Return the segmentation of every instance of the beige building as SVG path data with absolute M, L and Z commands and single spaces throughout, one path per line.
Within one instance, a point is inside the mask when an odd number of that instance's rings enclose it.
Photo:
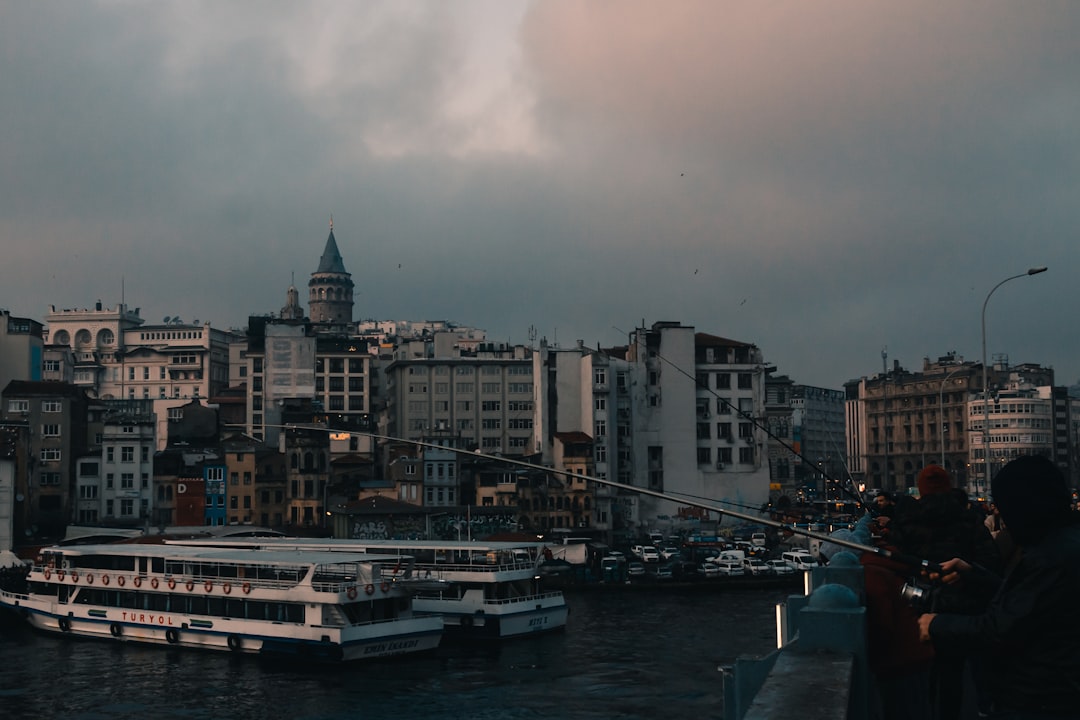
M 229 345 L 237 338 L 233 332 L 213 328 L 210 323 L 183 323 L 178 318 L 166 317 L 160 325 L 146 325 L 137 308 L 132 310 L 123 304 L 108 309 L 99 301 L 93 309 L 57 309 L 53 306 L 47 316 L 47 357 L 58 366 L 54 370 L 62 375 L 67 372 L 64 363 L 72 362 L 71 374 L 75 384 L 95 399 L 152 400 L 156 423 L 157 449 L 164 449 L 168 420 L 176 418 L 180 407 L 193 399 L 213 397 L 229 386 Z

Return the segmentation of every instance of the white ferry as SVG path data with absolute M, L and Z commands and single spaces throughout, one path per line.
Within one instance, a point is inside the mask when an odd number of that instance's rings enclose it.
M 200 545 L 249 547 L 266 549 L 364 553 L 393 557 L 380 566 L 381 576 L 412 591 L 414 612 L 441 616 L 448 636 L 461 639 L 498 640 L 564 629 L 569 611 L 562 591 L 543 591 L 537 567 L 544 558 L 544 543 L 513 542 L 373 540 L 273 538 L 223 538 L 174 541 Z
M 30 568 L 22 591 L 0 591 L 0 603 L 23 617 L 37 629 L 79 636 L 154 644 L 329 661 L 350 661 L 431 650 L 438 646 L 444 629 L 439 619 L 414 613 L 409 592 L 379 574 L 380 559 L 356 553 L 333 553 L 302 550 L 265 550 L 138 544 L 111 544 L 45 548 Z

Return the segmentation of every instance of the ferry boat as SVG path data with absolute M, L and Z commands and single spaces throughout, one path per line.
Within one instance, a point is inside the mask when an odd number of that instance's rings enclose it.
M 440 541 L 270 538 L 261 537 L 181 540 L 172 542 L 201 545 L 247 547 L 263 549 L 366 553 L 392 558 L 382 562 L 379 568 L 382 577 L 412 592 L 414 610 L 417 614 L 436 615 L 442 618 L 448 638 L 475 640 L 500 640 L 565 629 L 568 611 L 563 592 L 542 589 L 538 566 L 544 559 L 544 544 L 524 542 Z
M 22 616 L 36 629 L 75 636 L 164 645 L 327 661 L 350 661 L 432 650 L 439 645 L 444 628 L 438 618 L 414 613 L 410 594 L 378 572 L 383 559 L 360 554 L 295 549 L 266 550 L 138 544 L 109 544 L 45 548 L 28 570 L 23 588 L 0 590 L 0 604 Z

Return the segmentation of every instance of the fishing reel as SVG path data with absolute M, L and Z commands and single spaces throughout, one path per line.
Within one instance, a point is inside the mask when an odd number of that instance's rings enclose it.
M 903 584 L 900 590 L 900 597 L 906 604 L 918 613 L 924 613 L 935 612 L 943 586 L 941 583 L 915 580 L 911 580 Z

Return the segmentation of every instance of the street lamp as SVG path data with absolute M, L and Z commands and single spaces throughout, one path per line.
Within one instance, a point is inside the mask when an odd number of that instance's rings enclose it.
M 996 290 L 1008 281 L 1045 272 L 1048 268 L 1044 266 L 1030 268 L 1024 273 L 1008 277 L 996 284 L 987 295 L 982 306 L 981 324 L 982 328 L 982 362 L 984 417 L 983 438 L 984 470 L 984 481 L 988 491 L 990 482 L 989 429 L 989 407 L 988 384 L 988 374 L 986 348 L 986 308 L 990 298 Z
M 950 378 L 958 372 L 966 368 L 960 365 L 949 372 L 942 381 L 939 392 L 939 409 L 941 425 L 939 430 L 940 438 L 941 467 L 945 468 L 945 428 L 946 424 L 945 417 L 945 412 L 943 404 L 944 390 L 945 386 Z

